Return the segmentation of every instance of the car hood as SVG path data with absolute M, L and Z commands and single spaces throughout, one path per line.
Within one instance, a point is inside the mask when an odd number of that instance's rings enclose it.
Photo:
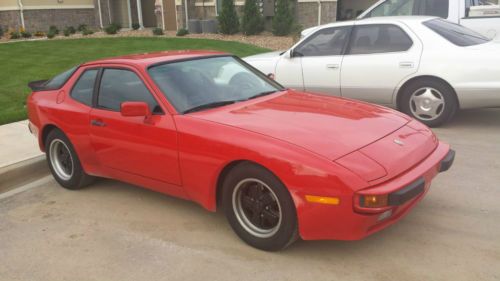
M 258 133 L 296 145 L 329 159 L 334 160 L 370 144 L 394 132 L 409 122 L 410 118 L 393 110 L 382 107 L 351 100 L 328 96 L 309 94 L 289 90 L 263 99 L 259 102 L 246 104 L 242 107 L 236 105 L 198 113 L 196 117 Z

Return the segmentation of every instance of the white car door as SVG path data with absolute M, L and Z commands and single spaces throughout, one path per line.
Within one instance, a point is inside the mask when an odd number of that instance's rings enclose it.
M 342 63 L 341 76 L 341 88 L 342 96 L 387 105 L 392 105 L 395 92 L 398 85 L 404 78 L 416 72 L 419 66 L 422 50 L 422 42 L 405 25 L 387 24 L 359 24 L 354 26 L 348 46 Z
M 316 92 L 340 96 L 340 70 L 342 63 L 342 55 L 347 43 L 350 31 L 352 27 L 348 26 L 332 27 L 323 28 L 315 32 L 301 42 L 290 51 L 290 57 L 285 56 L 279 60 L 276 69 L 276 79 L 281 83 L 289 87 L 312 92 Z

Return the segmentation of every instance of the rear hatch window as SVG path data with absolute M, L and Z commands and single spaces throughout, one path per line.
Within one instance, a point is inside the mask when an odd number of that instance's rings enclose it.
M 69 79 L 79 66 L 76 66 L 72 68 L 57 75 L 51 79 L 49 80 L 42 80 L 30 82 L 28 85 L 33 91 L 54 90 L 61 88 Z

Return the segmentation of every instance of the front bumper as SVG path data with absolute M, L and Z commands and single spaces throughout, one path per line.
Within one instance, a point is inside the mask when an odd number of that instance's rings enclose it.
M 425 195 L 429 190 L 433 178 L 439 173 L 448 170 L 453 163 L 455 153 L 447 144 L 439 143 L 438 147 L 423 161 L 408 171 L 388 181 L 368 189 L 369 192 L 389 194 L 389 206 L 371 213 L 364 213 L 354 208 L 354 201 L 360 197 L 346 196 L 339 200 L 346 203 L 338 206 L 311 204 L 299 214 L 299 231 L 302 238 L 306 240 L 358 240 L 383 229 L 398 221 L 410 211 Z

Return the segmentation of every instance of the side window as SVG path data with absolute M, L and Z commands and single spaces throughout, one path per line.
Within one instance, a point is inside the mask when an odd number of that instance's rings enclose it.
M 92 99 L 95 81 L 98 71 L 97 69 L 94 69 L 86 71 L 81 75 L 71 91 L 70 96 L 74 99 L 86 105 L 91 106 L 92 104 Z
M 407 51 L 413 44 L 412 40 L 409 37 L 402 29 L 394 25 L 383 24 L 385 25 L 372 25 L 356 26 L 353 31 L 351 38 L 350 46 L 348 54 L 364 54 L 383 53 Z
M 150 109 L 153 113 L 161 113 L 161 109 L 152 95 L 143 83 L 141 79 L 132 71 L 120 69 L 105 69 L 103 72 L 99 89 L 98 102 L 98 107 L 115 111 L 120 111 L 121 103 L 128 101 L 138 101 L 145 102 L 149 105 Z
M 330 56 L 341 55 L 350 31 L 351 27 L 341 27 L 337 28 L 326 28 L 318 31 L 306 39 L 304 42 L 294 49 L 294 52 L 302 56 Z

